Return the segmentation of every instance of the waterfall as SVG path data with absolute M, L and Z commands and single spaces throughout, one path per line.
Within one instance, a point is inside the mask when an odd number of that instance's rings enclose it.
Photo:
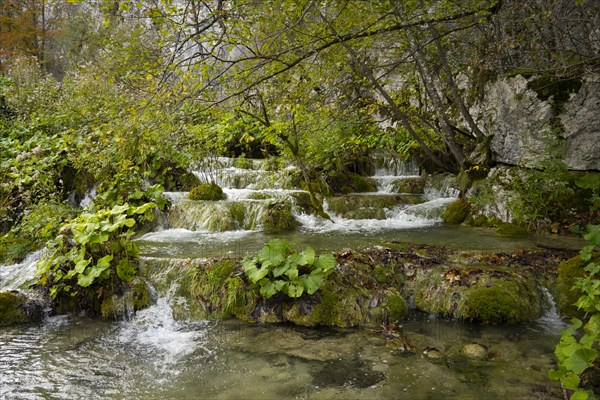
M 35 275 L 37 262 L 42 258 L 46 251 L 44 250 L 38 250 L 26 256 L 26 257 L 22 262 L 11 265 L 3 266 L 0 267 L 0 292 L 16 290 L 31 294 L 35 293 L 27 288 L 36 281 Z
M 544 301 L 549 305 L 549 309 L 543 316 L 539 318 L 536 322 L 544 328 L 546 332 L 553 333 L 558 332 L 562 329 L 566 328 L 567 325 L 562 319 L 558 313 L 556 308 L 556 304 L 554 298 L 551 293 L 547 288 L 543 287 L 542 290 Z

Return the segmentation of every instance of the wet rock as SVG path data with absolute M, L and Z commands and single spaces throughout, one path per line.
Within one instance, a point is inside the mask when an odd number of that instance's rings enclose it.
M 385 209 L 391 209 L 400 205 L 410 205 L 422 203 L 426 201 L 422 196 L 414 195 L 368 195 L 353 194 L 349 195 L 328 197 L 327 202 L 329 206 L 329 211 L 343 218 L 360 219 L 382 219 L 386 218 Z
M 225 200 L 226 196 L 222 189 L 219 185 L 212 183 L 205 183 L 191 189 L 188 196 L 190 200 L 213 200 L 211 201 L 220 200 Z
M 0 326 L 6 326 L 30 322 L 35 322 L 40 321 L 43 317 L 43 305 L 39 300 L 31 299 L 18 291 L 0 292 Z
M 461 352 L 463 354 L 468 358 L 482 360 L 488 358 L 488 352 L 487 347 L 478 343 L 473 342 L 465 345 L 462 347 Z
M 292 213 L 291 205 L 280 202 L 269 204 L 262 216 L 262 223 L 264 231 L 273 232 L 286 231 L 294 229 L 298 224 Z
M 426 181 L 419 177 L 415 178 L 402 178 L 396 180 L 390 184 L 392 191 L 396 193 L 423 194 L 424 192 Z
M 471 207 L 469 203 L 466 199 L 462 198 L 457 200 L 449 205 L 446 209 L 443 215 L 443 220 L 448 223 L 455 224 L 460 224 L 465 221 L 470 211 Z

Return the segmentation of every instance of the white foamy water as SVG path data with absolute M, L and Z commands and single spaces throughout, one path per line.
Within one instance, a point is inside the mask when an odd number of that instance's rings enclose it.
M 39 250 L 31 253 L 20 263 L 4 266 L 0 266 L 0 292 L 15 290 L 26 290 L 26 286 L 34 282 L 37 262 L 42 258 L 46 251 L 44 250 Z
M 207 323 L 194 324 L 193 329 L 180 322 L 175 321 L 169 301 L 170 296 L 159 298 L 156 304 L 137 312 L 131 321 L 122 321 L 115 339 L 124 345 L 152 355 L 152 362 L 158 367 L 171 371 L 171 366 L 193 353 L 202 350 L 209 356 L 211 352 L 206 345 L 207 339 Z

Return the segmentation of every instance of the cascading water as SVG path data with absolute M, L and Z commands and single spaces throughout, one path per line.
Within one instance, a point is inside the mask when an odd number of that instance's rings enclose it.
M 188 256 L 211 253 L 206 246 L 216 246 L 218 255 L 225 246 L 230 253 L 231 244 L 242 240 L 247 244 L 250 236 L 254 237 L 258 247 L 266 241 L 270 234 L 265 232 L 263 226 L 269 209 L 273 204 L 280 203 L 288 205 L 299 226 L 293 232 L 294 240 L 314 245 L 322 245 L 333 235 L 349 238 L 353 236 L 367 239 L 376 234 L 395 232 L 434 226 L 440 222 L 443 208 L 454 199 L 451 194 L 443 193 L 446 197 L 440 198 L 427 194 L 427 180 L 421 177 L 416 162 L 402 162 L 388 156 L 380 156 L 374 160 L 375 165 L 373 179 L 378 183 L 378 192 L 343 195 L 325 199 L 324 206 L 332 220 L 327 220 L 311 215 L 308 210 L 310 203 L 308 193 L 294 185 L 299 182 L 296 169 L 290 166 L 273 172 L 264 160 L 238 160 L 221 157 L 212 159 L 194 173 L 201 178 L 208 178 L 221 185 L 227 197 L 225 201 L 190 201 L 185 192 L 169 192 L 164 195 L 173 202 L 165 231 L 149 233 L 140 239 L 141 246 L 152 255 L 161 254 Z M 279 232 L 278 237 L 291 234 Z M 339 245 L 345 245 L 348 241 L 341 241 Z M 324 234 L 328 239 L 322 241 Z
M 39 250 L 28 255 L 22 262 L 6 266 L 0 266 L 0 292 L 16 290 L 33 293 L 35 292 L 29 290 L 28 286 L 34 282 L 37 262 L 42 258 L 45 253 L 45 250 Z

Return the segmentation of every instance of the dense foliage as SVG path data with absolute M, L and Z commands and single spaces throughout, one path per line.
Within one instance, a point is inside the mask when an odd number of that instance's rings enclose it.
M 570 326 L 561 333 L 561 339 L 555 351 L 558 361 L 558 369 L 550 371 L 550 379 L 560 381 L 564 388 L 572 390 L 571 400 L 586 400 L 595 399 L 594 391 L 598 389 L 597 384 L 589 381 L 590 375 L 585 371 L 598 370 L 598 349 L 600 342 L 600 262 L 592 261 L 594 249 L 600 245 L 600 225 L 588 225 L 583 236 L 590 243 L 580 251 L 580 258 L 587 263 L 584 269 L 586 274 L 583 278 L 579 278 L 572 289 L 581 294 L 576 304 L 579 309 L 585 311 L 585 322 L 575 317 Z

